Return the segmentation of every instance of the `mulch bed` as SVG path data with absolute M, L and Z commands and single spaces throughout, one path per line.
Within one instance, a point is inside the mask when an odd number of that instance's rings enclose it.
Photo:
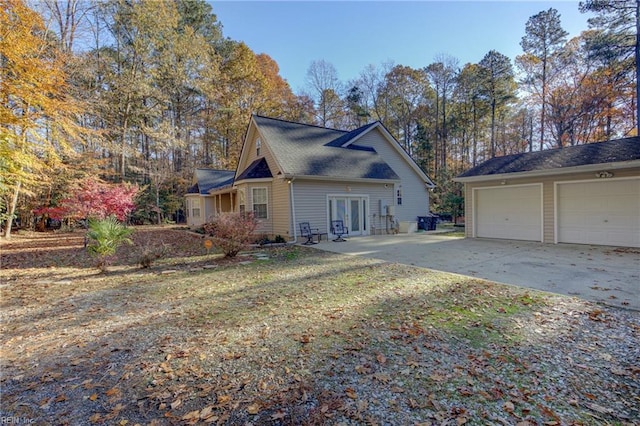
M 254 250 L 232 260 L 205 252 L 201 237 L 182 230 L 149 227 L 136 230 L 134 246 L 125 247 L 107 273 L 101 275 L 83 249 L 83 234 L 25 234 L 1 243 L 0 359 L 2 395 L 0 417 L 43 424 L 231 424 L 288 424 L 559 425 L 640 424 L 640 313 L 601 306 L 583 300 L 518 289 L 469 278 L 358 257 L 336 255 L 298 246 Z M 163 253 L 147 270 L 137 266 L 142 252 Z

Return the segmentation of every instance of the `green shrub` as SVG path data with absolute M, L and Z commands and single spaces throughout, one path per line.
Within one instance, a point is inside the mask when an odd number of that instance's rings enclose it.
M 254 232 L 257 226 L 257 223 L 252 214 L 228 213 L 223 213 L 216 217 L 210 222 L 203 226 L 206 234 L 210 236 L 215 247 L 219 248 L 228 257 L 235 257 L 240 251 L 248 248 L 255 239 Z
M 109 218 L 100 220 L 89 220 L 89 229 L 87 236 L 90 242 L 88 246 L 88 250 L 90 254 L 98 258 L 98 268 L 105 271 L 111 259 L 115 254 L 118 247 L 124 243 L 133 244 L 132 240 L 129 238 L 134 230 L 127 228 L 114 217 Z

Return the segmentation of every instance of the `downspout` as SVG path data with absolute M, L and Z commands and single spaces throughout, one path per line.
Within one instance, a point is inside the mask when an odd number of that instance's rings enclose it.
M 297 230 L 295 224 L 296 224 L 295 203 L 294 197 L 293 178 L 287 180 L 288 185 L 289 183 L 290 191 L 291 210 L 292 218 L 292 225 L 294 241 L 293 242 L 294 244 L 297 243 Z

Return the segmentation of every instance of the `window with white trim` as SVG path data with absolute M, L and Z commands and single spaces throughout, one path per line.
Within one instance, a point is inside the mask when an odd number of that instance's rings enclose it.
M 258 138 L 256 141 L 256 153 L 257 157 L 260 157 L 261 153 L 261 140 Z
M 241 190 L 238 190 L 238 203 L 239 213 L 243 216 L 244 216 L 246 212 L 246 208 L 245 193 L 243 189 L 239 189 Z
M 200 201 L 199 199 L 197 200 L 192 200 L 192 218 L 200 218 Z
M 268 219 L 268 205 L 267 188 L 252 188 L 252 208 L 255 218 L 260 219 Z

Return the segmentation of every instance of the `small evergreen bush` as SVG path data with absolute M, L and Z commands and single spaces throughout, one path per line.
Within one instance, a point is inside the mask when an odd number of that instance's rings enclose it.
M 113 216 L 108 218 L 100 220 L 89 220 L 89 230 L 87 234 L 89 241 L 88 250 L 90 254 L 98 258 L 98 268 L 104 272 L 109 264 L 111 259 L 115 254 L 118 247 L 124 243 L 133 244 L 132 240 L 129 238 L 134 230 L 127 228 Z

